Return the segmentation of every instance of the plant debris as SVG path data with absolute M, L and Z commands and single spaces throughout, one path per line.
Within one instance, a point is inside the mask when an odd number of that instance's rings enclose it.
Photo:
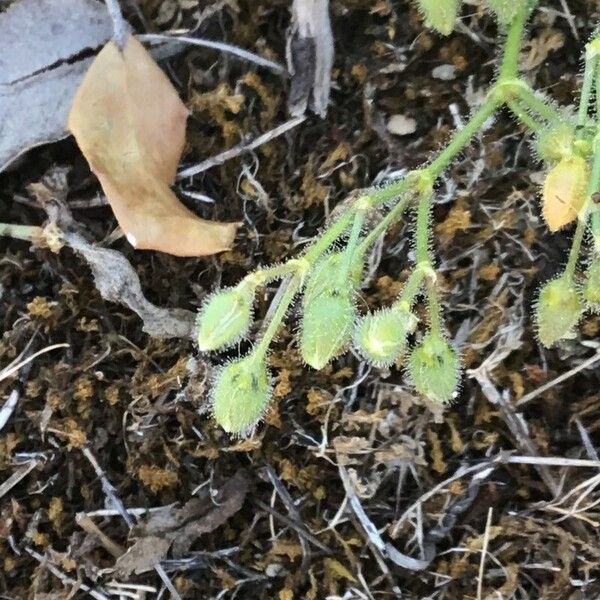
M 195 600 L 232 597 L 268 600 L 475 598 L 590 600 L 600 597 L 600 475 L 599 314 L 585 315 L 573 337 L 545 350 L 538 342 L 531 308 L 541 286 L 556 276 L 577 220 L 552 233 L 541 215 L 541 163 L 509 113 L 501 112 L 446 170 L 431 210 L 447 334 L 461 354 L 466 374 L 457 398 L 442 410 L 415 394 L 404 379 L 405 355 L 392 367 L 368 367 L 359 354 L 343 353 L 319 372 L 306 369 L 294 340 L 299 311 L 293 311 L 265 357 L 274 376 L 272 400 L 252 439 L 232 440 L 212 419 L 209 392 L 216 370 L 252 348 L 278 288 L 267 281 L 255 296 L 253 325 L 234 347 L 221 354 L 199 352 L 191 339 L 197 310 L 215 289 L 231 287 L 253 270 L 297 256 L 357 190 L 392 181 L 431 158 L 481 101 L 483 92 L 496 76 L 499 28 L 479 3 L 464 3 L 459 29 L 446 38 L 428 31 L 413 1 L 331 0 L 329 8 L 335 50 L 326 119 L 309 114 L 287 122 L 288 81 L 270 70 L 208 48 L 189 46 L 160 65 L 190 113 L 180 171 L 204 165 L 199 172 L 177 178 L 172 191 L 195 216 L 221 222 L 242 222 L 234 248 L 208 257 L 178 258 L 162 252 L 139 252 L 126 241 L 95 177 L 72 139 L 34 149 L 0 175 L 1 220 L 24 228 L 22 238 L 0 237 L 0 411 L 11 406 L 0 434 L 0 597 L 45 599 L 70 597 Z M 284 62 L 292 2 L 142 0 L 120 5 L 135 33 L 174 32 L 230 43 L 276 63 Z M 521 64 L 530 83 L 566 107 L 581 85 L 580 51 L 600 18 L 597 0 L 543 2 L 528 27 Z M 409 277 L 413 248 L 407 236 L 411 215 L 396 225 L 366 259 L 367 277 L 360 290 L 359 314 L 389 306 Z M 386 123 L 395 114 L 416 119 L 418 130 L 402 137 L 389 133 Z M 439 78 L 441 65 L 453 78 Z M 9 9 L 24 0 L 0 3 Z
M 188 112 L 166 76 L 139 42 L 130 35 L 122 52 L 111 40 L 100 52 L 88 70 L 75 96 L 68 120 L 68 128 L 74 135 L 91 168 L 98 177 L 116 217 L 133 248 L 158 250 L 179 256 L 197 256 L 217 253 L 230 248 L 237 228 L 235 224 L 216 223 L 201 219 L 180 203 L 168 186 L 174 182 L 177 167 L 185 142 L 185 129 Z

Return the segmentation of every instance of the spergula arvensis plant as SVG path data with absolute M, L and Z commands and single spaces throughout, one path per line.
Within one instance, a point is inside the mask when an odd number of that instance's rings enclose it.
M 549 348 L 577 335 L 577 326 L 585 310 L 599 310 L 600 306 L 600 173 L 600 105 L 591 101 L 600 91 L 600 36 L 587 44 L 582 89 L 577 113 L 556 106 L 531 88 L 518 72 L 518 58 L 524 27 L 537 2 L 533 0 L 485 0 L 506 40 L 497 79 L 465 125 L 456 131 L 445 148 L 424 167 L 407 173 L 402 179 L 355 197 L 298 257 L 281 264 L 256 270 L 235 286 L 209 295 L 199 313 L 197 336 L 200 351 L 216 351 L 241 342 L 251 329 L 255 292 L 278 278 L 282 284 L 259 328 L 253 347 L 217 370 L 212 392 L 212 410 L 217 423 L 230 434 L 243 435 L 251 433 L 264 414 L 271 396 L 271 376 L 267 366 L 268 350 L 292 306 L 298 307 L 296 344 L 306 365 L 320 370 L 349 348 L 353 348 L 357 359 L 375 368 L 388 368 L 401 364 L 415 393 L 444 404 L 456 398 L 460 375 L 460 357 L 443 323 L 439 284 L 435 269 L 431 216 L 436 180 L 501 108 L 509 109 L 534 135 L 534 146 L 544 169 L 541 215 L 551 232 L 571 226 L 575 228 L 572 245 L 563 271 L 541 287 L 533 313 L 539 341 Z M 407 259 L 409 274 L 397 298 L 389 304 L 368 309 L 359 293 L 372 247 L 403 214 L 409 205 L 416 205 L 412 263 Z M 460 0 L 415 0 L 428 25 L 447 36 L 452 32 L 461 4 Z M 577 268 L 587 240 L 591 240 L 585 273 Z

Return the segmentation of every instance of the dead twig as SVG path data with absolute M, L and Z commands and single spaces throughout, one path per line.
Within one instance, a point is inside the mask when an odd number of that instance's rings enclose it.
M 530 402 L 548 390 L 558 385 L 582 371 L 591 367 L 600 361 L 600 351 L 598 351 L 592 356 L 579 365 L 573 368 L 521 397 L 515 404 L 516 407 L 520 407 Z
M 89 516 L 84 513 L 78 513 L 75 517 L 75 522 L 90 535 L 97 537 L 102 545 L 114 558 L 118 558 L 125 553 L 125 549 L 115 542 L 100 529 Z
M 213 167 L 217 166 L 242 154 L 250 151 L 278 137 L 302 123 L 306 117 L 302 116 L 297 116 L 284 123 L 248 142 L 243 142 L 225 151 L 194 166 L 184 169 L 178 173 L 177 178 L 180 179 L 197 175 Z
M 485 562 L 490 535 L 491 524 L 492 520 L 493 509 L 491 506 L 488 510 L 481 553 L 481 557 L 478 574 L 477 595 L 477 600 L 481 600 L 483 591 L 483 582 Z
M 73 587 L 75 591 L 80 590 L 88 594 L 97 600 L 109 600 L 109 598 L 104 594 L 82 582 L 73 579 L 53 564 L 47 558 L 30 547 L 27 546 L 23 549 L 43 566 L 49 570 L 54 576 L 58 578 L 65 587 Z
M 179 42 L 220 51 L 268 69 L 278 75 L 287 76 L 288 72 L 284 66 L 274 61 L 267 59 L 247 50 L 222 42 L 192 37 L 176 35 L 144 34 L 136 37 L 141 41 L 168 41 Z
M 83 454 L 90 463 L 101 482 L 103 491 L 111 503 L 119 512 L 130 530 L 135 524 L 132 518 L 126 510 L 121 500 L 117 495 L 114 487 L 110 482 L 94 456 L 91 452 L 85 445 L 82 449 Z M 160 578 L 175 600 L 182 600 L 179 594 L 163 568 L 159 562 L 155 562 L 153 566 Z
M 129 26 L 123 17 L 119 2 L 119 0 L 105 0 L 106 6 L 113 25 L 113 41 L 121 51 L 125 47 L 126 41 L 129 34 Z
M 6 480 L 0 485 L 0 498 L 2 497 L 16 485 L 36 467 L 40 462 L 36 460 L 31 460 L 17 468 L 17 470 Z
M 427 568 L 432 561 L 428 560 L 416 559 L 406 555 L 397 550 L 391 543 L 384 541 L 376 526 L 372 522 L 367 515 L 353 486 L 347 471 L 343 465 L 338 460 L 338 468 L 342 482 L 352 510 L 359 522 L 363 533 L 368 543 L 380 553 L 382 557 L 389 559 L 398 566 L 413 571 L 421 571 Z

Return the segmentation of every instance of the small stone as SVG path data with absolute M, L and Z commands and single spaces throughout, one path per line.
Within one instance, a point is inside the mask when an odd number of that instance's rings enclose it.
M 399 114 L 397 114 L 390 117 L 387 123 L 387 129 L 391 134 L 401 136 L 410 135 L 416 132 L 417 123 L 415 119 Z
M 448 64 L 436 66 L 432 71 L 432 77 L 444 81 L 448 81 L 452 80 L 456 78 L 456 70 L 455 66 Z

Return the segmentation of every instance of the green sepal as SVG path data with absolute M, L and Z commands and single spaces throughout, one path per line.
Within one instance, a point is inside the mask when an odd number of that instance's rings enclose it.
M 517 14 L 522 5 L 527 0 L 487 0 L 487 5 L 493 13 L 500 24 L 507 27 L 510 24 Z
M 562 158 L 571 156 L 574 151 L 574 146 L 576 138 L 575 128 L 575 124 L 568 120 L 566 120 L 542 129 L 536 136 L 535 141 L 535 148 L 540 157 L 544 160 L 551 163 L 560 161 Z
M 455 24 L 460 8 L 460 0 L 418 0 L 418 4 L 421 12 L 425 18 L 425 25 L 434 29 L 441 34 L 447 36 L 454 30 Z
M 417 392 L 432 400 L 442 403 L 452 400 L 458 388 L 460 367 L 458 355 L 454 349 L 441 334 L 430 332 L 424 336 L 420 343 L 415 347 L 410 355 L 408 363 L 408 372 Z
M 331 291 L 327 290 L 307 301 L 304 306 L 300 330 L 300 349 L 303 360 L 309 365 L 318 370 L 323 368 L 330 360 L 342 352 L 350 340 L 356 316 L 353 298 L 353 289 L 349 286 L 342 288 Z
M 248 332 L 252 319 L 252 308 L 254 297 L 254 289 L 241 283 L 239 286 L 219 291 L 208 298 L 204 303 L 197 321 L 197 341 L 200 351 L 210 351 L 228 347 L 236 343 Z
M 563 276 L 547 282 L 540 290 L 535 309 L 535 316 L 539 340 L 545 347 L 550 347 L 560 340 L 573 337 L 573 331 L 583 312 L 583 303 L 575 286 L 571 280 Z
M 213 415 L 217 423 L 228 433 L 243 436 L 250 435 L 264 414 L 272 394 L 272 381 L 264 359 L 252 353 L 244 357 L 228 363 L 218 371 L 212 389 L 212 405 Z
M 406 347 L 407 335 L 413 331 L 418 320 L 412 313 L 392 308 L 385 308 L 365 315 L 359 318 L 355 326 L 353 338 L 355 347 L 362 357 L 371 364 L 378 367 L 389 367 L 395 363 Z
M 600 258 L 596 257 L 590 263 L 582 289 L 583 298 L 586 304 L 586 307 L 596 313 L 600 313 Z

